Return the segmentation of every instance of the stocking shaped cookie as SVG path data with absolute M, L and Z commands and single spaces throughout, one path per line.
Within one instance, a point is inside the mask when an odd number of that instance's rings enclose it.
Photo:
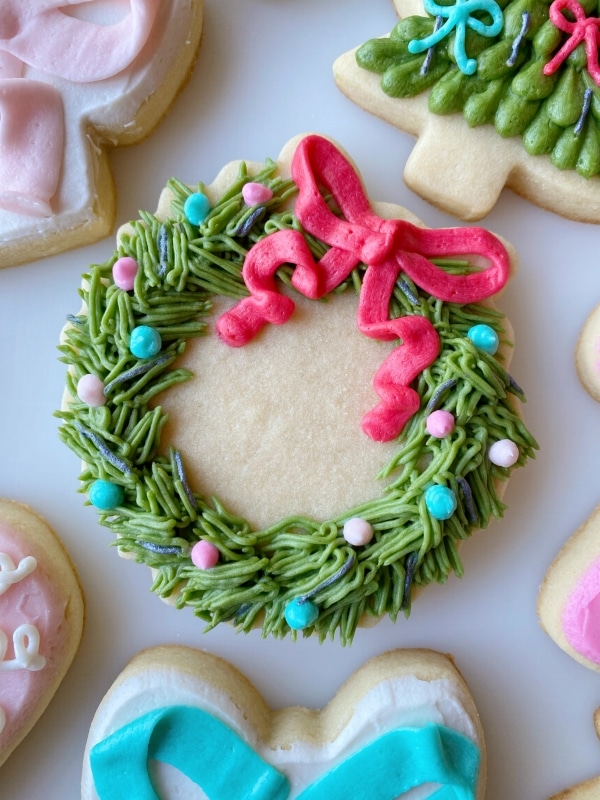
M 0 765 L 4 762 L 36 722 L 52 698 L 72 661 L 80 642 L 83 622 L 83 600 L 74 570 L 61 544 L 43 520 L 26 507 L 10 501 L 0 500 Z
M 145 651 L 134 658 L 107 693 L 93 720 L 85 752 L 82 785 L 82 800 L 158 800 L 166 795 L 221 800 L 252 798 L 263 800 L 337 800 L 354 797 L 382 800 L 415 791 L 418 798 L 473 800 L 485 796 L 485 746 L 479 718 L 468 689 L 449 656 L 423 650 L 392 651 L 369 662 L 350 678 L 322 712 L 295 707 L 272 712 L 252 685 L 228 663 L 202 651 L 168 645 Z
M 440 4 L 432 0 L 393 0 L 401 20 L 388 37 L 372 40 L 338 58 L 334 66 L 335 81 L 345 94 L 362 107 L 419 139 L 406 165 L 404 179 L 413 190 L 441 209 L 467 220 L 480 219 L 492 209 L 505 185 L 541 206 L 575 219 L 600 223 L 600 161 L 598 97 L 600 93 L 597 40 L 600 23 L 596 6 L 574 0 L 518 0 L 500 4 L 493 0 L 461 0 Z
M 118 3 L 95 0 L 74 3 L 51 0 L 1 0 L 0 11 L 0 266 L 11 266 L 101 238 L 112 229 L 114 211 L 113 187 L 105 148 L 135 142 L 147 135 L 165 112 L 191 69 L 202 26 L 202 0 L 130 0 Z

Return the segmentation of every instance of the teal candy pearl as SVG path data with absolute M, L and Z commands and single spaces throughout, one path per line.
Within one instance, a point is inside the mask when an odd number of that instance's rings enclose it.
M 138 326 L 131 331 L 130 340 L 130 350 L 132 354 L 141 359 L 149 358 L 159 353 L 162 346 L 162 340 L 159 332 L 148 326 Z
M 319 613 L 317 606 L 308 600 L 302 600 L 302 598 L 295 598 L 285 607 L 285 618 L 290 628 L 297 630 L 301 630 L 311 625 L 317 620 Z
M 438 485 L 433 485 L 428 488 L 425 493 L 425 502 L 428 510 L 432 517 L 439 520 L 445 520 L 450 518 L 456 509 L 457 503 L 455 493 L 450 489 L 444 486 Z
M 479 324 L 470 328 L 467 334 L 468 338 L 473 342 L 476 347 L 492 355 L 496 354 L 499 344 L 499 338 L 496 332 L 489 325 L 483 324 Z
M 193 225 L 199 226 L 206 218 L 211 208 L 209 199 L 205 194 L 199 192 L 189 195 L 184 204 L 184 213 L 188 221 Z
M 109 481 L 103 480 L 97 480 L 91 486 L 89 492 L 89 498 L 92 504 L 97 508 L 101 510 L 110 510 L 122 504 L 124 499 L 124 491 L 122 487 Z

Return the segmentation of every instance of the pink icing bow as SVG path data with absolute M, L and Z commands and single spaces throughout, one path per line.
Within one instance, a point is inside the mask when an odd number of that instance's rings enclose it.
M 330 141 L 313 134 L 301 140 L 292 159 L 292 177 L 300 189 L 294 211 L 305 230 L 330 245 L 330 250 L 316 263 L 303 236 L 299 231 L 279 231 L 259 241 L 248 253 L 243 268 L 243 277 L 250 294 L 218 319 L 217 332 L 230 346 L 242 346 L 249 342 L 267 322 L 282 324 L 288 320 L 295 308 L 293 300 L 279 292 L 275 279 L 276 270 L 284 263 L 296 264 L 291 283 L 302 294 L 311 299 L 321 298 L 345 280 L 358 263 L 366 264 L 358 306 L 357 326 L 366 336 L 387 341 L 399 338 L 403 341 L 388 357 L 376 374 L 373 383 L 381 402 L 363 417 L 362 430 L 376 441 L 388 441 L 396 437 L 420 405 L 419 395 L 409 385 L 419 373 L 435 360 L 439 351 L 439 337 L 430 321 L 416 314 L 389 320 L 389 302 L 400 273 L 405 273 L 420 287 L 440 300 L 458 303 L 470 303 L 489 297 L 499 291 L 509 278 L 510 262 L 507 251 L 496 237 L 481 228 L 432 230 L 418 227 L 406 221 L 382 219 L 373 212 L 358 175 L 350 163 Z M 430 257 L 481 255 L 490 263 L 486 269 L 464 275 L 449 275 L 431 262 Z M 330 191 L 346 219 L 341 219 L 330 210 L 320 192 L 319 185 Z
M 578 0 L 554 0 L 549 9 L 549 17 L 556 28 L 571 35 L 557 53 L 545 66 L 543 70 L 545 75 L 552 75 L 580 43 L 585 40 L 585 47 L 587 59 L 587 69 L 596 84 L 600 85 L 600 67 L 598 61 L 598 48 L 600 44 L 600 17 L 586 17 L 585 11 Z M 571 21 L 564 16 L 565 10 L 574 16 L 575 21 Z

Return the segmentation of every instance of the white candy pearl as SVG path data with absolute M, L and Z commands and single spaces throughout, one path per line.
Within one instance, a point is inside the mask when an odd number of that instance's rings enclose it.
M 90 407 L 99 407 L 105 405 L 106 399 L 104 392 L 104 383 L 96 375 L 90 374 L 86 374 L 79 379 L 77 386 L 77 393 L 80 400 Z
M 367 521 L 361 518 L 351 518 L 344 524 L 343 535 L 346 541 L 355 546 L 361 546 L 366 544 L 373 538 L 373 528 Z
M 509 439 L 504 439 L 496 442 L 489 448 L 488 453 L 489 460 L 495 465 L 503 467 L 509 467 L 515 464 L 519 456 L 519 450 L 515 443 Z

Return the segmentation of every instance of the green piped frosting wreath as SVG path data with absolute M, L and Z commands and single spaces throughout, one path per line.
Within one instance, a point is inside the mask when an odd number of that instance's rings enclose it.
M 175 363 L 189 338 L 204 335 L 213 295 L 241 298 L 247 294 L 241 273 L 246 253 L 261 238 L 279 229 L 302 229 L 289 206 L 297 187 L 276 175 L 276 163 L 268 161 L 261 173 L 250 176 L 243 162 L 237 179 L 198 227 L 190 223 L 182 210 L 187 196 L 205 187 L 190 188 L 175 180 L 168 183 L 173 196 L 171 217 L 165 222 L 146 212 L 119 238 L 117 250 L 106 263 L 91 266 L 80 291 L 85 310 L 68 318 L 60 348 L 67 370 L 65 407 L 56 415 L 61 418 L 60 437 L 84 461 L 80 490 L 87 493 L 98 479 L 120 485 L 124 499 L 117 508 L 99 512 L 99 521 L 115 534 L 118 549 L 154 570 L 153 592 L 181 607 L 188 606 L 211 628 L 228 621 L 244 632 L 260 625 L 265 636 L 298 635 L 288 625 L 283 611 L 292 599 L 309 596 L 318 609 L 317 620 L 302 631 L 305 636 L 316 633 L 321 641 L 338 631 L 342 644 L 349 643 L 362 617 L 409 614 L 413 590 L 463 572 L 457 545 L 504 512 L 497 489 L 513 469 L 494 466 L 485 454 L 492 441 L 509 438 L 519 447 L 518 467 L 533 455 L 537 445 L 517 412 L 523 393 L 501 364 L 500 358 L 479 350 L 465 334 L 474 324 L 485 323 L 503 337 L 503 314 L 486 305 L 460 306 L 435 299 L 405 276 L 398 278 L 389 315 L 424 314 L 433 324 L 442 342 L 438 359 L 414 382 L 422 403 L 397 440 L 398 451 L 383 472 L 392 479 L 378 498 L 327 521 L 314 521 L 298 515 L 258 531 L 215 498 L 199 495 L 186 483 L 185 456 L 160 439 L 166 417 L 155 399 L 171 386 L 194 377 Z M 425 507 L 424 490 L 434 482 L 453 489 L 459 506 L 446 522 L 433 518 Z M 130 330 L 144 324 L 160 332 L 163 346 L 159 355 L 142 363 L 129 350 Z M 439 440 L 425 432 L 425 419 L 432 408 L 442 406 L 456 416 L 454 433 Z M 78 380 L 89 373 L 104 381 L 106 405 L 91 408 L 77 397 Z M 343 522 L 358 515 L 372 524 L 375 536 L 366 546 L 354 547 L 342 537 Z M 112 277 L 113 264 L 124 255 L 134 258 L 140 266 L 131 292 L 118 289 Z M 219 550 L 218 565 L 204 571 L 193 565 L 189 551 L 202 538 Z M 274 197 L 257 208 L 246 206 L 240 190 L 250 180 L 270 187 Z M 365 267 L 360 264 L 338 291 L 359 292 Z M 449 272 L 465 274 L 469 265 L 451 260 L 435 262 Z M 326 253 L 327 245 L 304 233 L 315 259 Z M 289 285 L 292 265 L 279 268 L 278 277 Z

